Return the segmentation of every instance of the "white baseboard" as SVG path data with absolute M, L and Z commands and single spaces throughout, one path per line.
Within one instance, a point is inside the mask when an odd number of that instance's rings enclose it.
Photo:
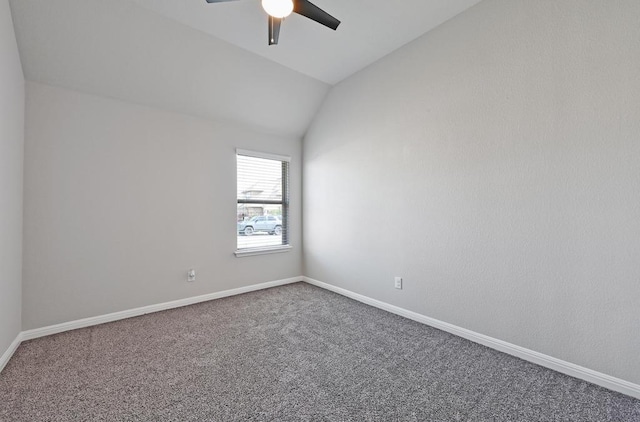
M 22 334 L 20 331 L 16 337 L 9 347 L 0 358 L 0 373 L 9 361 L 20 344 L 22 340 Z
M 21 341 L 29 340 L 66 331 L 87 327 L 151 313 L 180 307 L 221 298 L 228 297 L 250 292 L 293 283 L 302 281 L 304 277 L 300 276 L 291 278 L 261 283 L 244 287 L 207 294 L 138 308 L 72 321 L 44 327 L 21 332 Z
M 316 286 L 331 291 L 358 301 L 409 319 L 422 323 L 494 349 L 559 372 L 603 387 L 633 397 L 640 399 L 640 385 L 617 378 L 537 352 L 500 340 L 429 317 L 338 287 L 307 277 L 303 277 L 303 281 Z
M 640 399 L 640 385 L 595 371 L 497 339 L 481 334 L 432 318 L 332 285 L 307 277 L 300 276 L 287 279 L 279 280 L 193 297 L 78 320 L 21 332 L 0 358 L 0 372 L 2 371 L 22 341 L 114 321 L 217 299 L 302 281 L 364 303 L 467 339 L 494 349 L 582 380 Z

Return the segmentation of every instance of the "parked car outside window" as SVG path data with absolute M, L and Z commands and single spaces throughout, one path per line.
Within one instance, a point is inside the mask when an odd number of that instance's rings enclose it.
M 255 216 L 248 220 L 237 224 L 237 230 L 238 234 L 249 236 L 253 235 L 256 232 L 266 232 L 272 235 L 282 235 L 282 222 L 279 216 L 265 215 L 267 216 Z

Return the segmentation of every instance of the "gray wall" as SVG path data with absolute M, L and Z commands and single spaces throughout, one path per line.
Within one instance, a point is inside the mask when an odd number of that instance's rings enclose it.
M 21 64 L 15 39 L 9 4 L 6 0 L 0 0 L 0 356 L 4 353 L 20 331 L 21 327 L 21 290 L 22 268 L 23 171 L 24 127 L 24 81 Z
M 39 84 L 27 82 L 25 161 L 24 310 L 23 328 L 28 329 L 203 294 L 301 275 L 301 262 L 300 139 L 263 134 L 247 129 Z M 236 259 L 235 147 L 292 156 L 292 252 Z M 192 267 L 197 270 L 197 282 L 186 283 L 186 271 Z
M 640 384 L 640 305 L 640 38 L 640 1 L 567 1 L 486 0 L 333 88 L 303 142 L 304 272 L 309 277 L 629 381 Z M 404 290 L 393 289 L 393 275 L 404 276 Z

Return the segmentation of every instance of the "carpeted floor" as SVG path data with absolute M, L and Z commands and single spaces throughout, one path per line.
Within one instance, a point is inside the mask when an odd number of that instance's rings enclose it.
M 23 342 L 0 376 L 0 421 L 466 421 L 640 421 L 640 401 L 543 368 L 437 330 L 303 283 L 298 283 Z

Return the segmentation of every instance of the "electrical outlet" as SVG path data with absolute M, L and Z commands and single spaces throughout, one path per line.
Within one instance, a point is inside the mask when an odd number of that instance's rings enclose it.
M 398 289 L 402 289 L 402 278 L 397 276 L 394 278 L 395 288 Z
M 192 282 L 196 280 L 196 274 L 194 269 L 190 269 L 187 274 L 187 280 L 188 282 Z

